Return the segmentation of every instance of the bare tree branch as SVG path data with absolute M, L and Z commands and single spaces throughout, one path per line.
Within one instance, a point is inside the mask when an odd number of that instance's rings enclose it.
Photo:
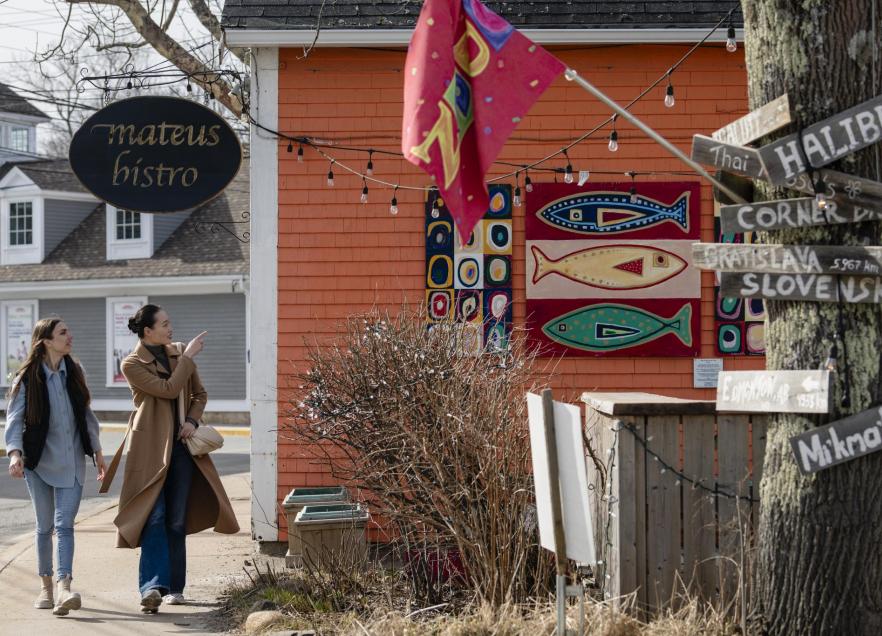
M 210 9 L 204 0 L 189 0 L 190 5 L 197 18 L 206 30 L 219 42 L 224 42 L 224 36 L 219 22 Z M 241 61 L 247 64 L 247 54 L 245 49 L 237 47 L 228 47 L 227 49 Z

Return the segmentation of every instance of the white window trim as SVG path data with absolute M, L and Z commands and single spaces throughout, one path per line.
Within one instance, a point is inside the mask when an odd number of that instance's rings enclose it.
M 9 127 L 9 134 L 8 149 L 18 152 L 23 152 L 28 153 L 33 152 L 32 143 L 32 133 L 34 127 L 20 124 L 11 124 Z M 16 130 L 20 130 L 25 132 L 25 148 L 23 149 L 13 147 L 13 135 Z
M 7 378 L 9 372 L 8 367 L 8 354 L 7 347 L 8 343 L 7 334 L 7 306 L 14 305 L 31 304 L 35 323 L 39 318 L 39 304 L 38 300 L 16 300 L 14 301 L 0 301 L 0 386 L 5 387 L 11 386 Z M 29 338 L 26 342 L 28 348 L 30 345 Z
M 2 233 L 2 249 L 0 249 L 0 265 L 38 264 L 43 261 L 44 245 L 44 200 L 42 196 L 21 193 L 16 196 L 0 199 L 2 210 L 0 214 L 0 233 Z M 33 221 L 32 226 L 33 243 L 29 245 L 19 245 L 13 246 L 9 244 L 10 214 L 10 206 L 15 203 L 30 202 L 32 206 Z
M 140 217 L 141 223 L 141 237 L 137 239 L 116 239 L 116 218 L 117 208 L 106 203 L 106 260 L 110 261 L 114 260 L 141 259 L 153 257 L 154 247 L 153 215 L 148 213 L 141 213 Z
M 105 312 L 105 352 L 106 368 L 105 387 L 109 388 L 124 387 L 129 385 L 125 382 L 114 382 L 114 362 L 112 353 L 113 349 L 113 332 L 114 328 L 112 310 L 113 303 L 124 302 L 141 303 L 141 305 L 147 304 L 148 300 L 148 296 L 126 296 L 124 297 L 110 297 L 106 298 Z

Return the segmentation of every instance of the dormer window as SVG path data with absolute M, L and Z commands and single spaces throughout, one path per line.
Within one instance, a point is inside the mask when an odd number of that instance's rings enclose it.
M 141 213 L 117 209 L 116 214 L 116 240 L 120 241 L 124 240 L 141 239 Z
M 154 215 L 119 209 L 106 203 L 106 212 L 107 260 L 120 260 L 150 258 L 154 251 Z
M 33 203 L 29 201 L 9 203 L 9 233 L 8 244 L 10 247 L 21 246 L 31 246 L 34 241 L 34 232 Z
M 27 127 L 12 126 L 10 132 L 10 140 L 9 145 L 12 150 L 24 152 L 30 152 L 29 144 L 30 129 Z

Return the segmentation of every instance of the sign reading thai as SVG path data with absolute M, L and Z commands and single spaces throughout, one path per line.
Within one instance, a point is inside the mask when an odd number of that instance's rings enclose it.
M 784 184 L 787 180 L 807 171 L 809 167 L 818 168 L 833 162 L 882 139 L 882 96 L 878 96 L 804 129 L 801 134 L 791 134 L 758 149 L 767 170 L 768 178 L 773 184 Z
M 220 193 L 237 174 L 241 161 L 241 149 L 237 136 L 227 123 L 215 112 L 193 101 L 173 97 L 143 96 L 114 102 L 92 115 L 75 134 L 71 142 L 69 154 L 72 169 L 82 184 L 99 198 L 119 208 L 142 212 L 176 212 L 198 206 Z
M 743 146 L 728 144 L 696 133 L 693 137 L 693 142 L 691 158 L 698 162 L 714 166 L 725 171 L 754 178 L 763 178 L 765 174 L 765 168 L 758 150 Z
M 699 268 L 723 271 L 793 274 L 834 274 L 882 276 L 882 247 L 774 245 L 693 243 L 693 264 Z
M 787 413 L 827 413 L 829 409 L 829 388 L 830 372 L 818 370 L 785 370 L 781 371 L 724 371 L 719 373 L 716 405 L 718 411 Z
M 839 276 L 827 274 L 783 274 L 720 272 L 720 295 L 727 298 L 760 298 L 776 300 L 799 301 L 860 303 L 882 303 L 882 278 L 871 276 Z
M 811 474 L 877 451 L 882 450 L 882 408 L 875 407 L 822 427 L 814 428 L 789 439 L 799 470 L 804 474 Z
M 865 207 L 844 201 L 828 200 L 824 211 L 819 208 L 814 197 L 801 198 L 721 206 L 720 211 L 721 230 L 725 233 L 740 233 L 753 231 L 869 221 L 882 219 L 882 209 Z
M 741 145 L 749 143 L 767 135 L 777 130 L 791 122 L 790 108 L 788 95 L 785 94 L 714 132 L 711 138 L 728 144 Z

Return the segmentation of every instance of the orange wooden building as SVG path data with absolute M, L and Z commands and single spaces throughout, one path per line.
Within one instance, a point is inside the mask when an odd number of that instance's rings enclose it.
M 425 192 L 398 190 L 399 214 L 390 214 L 391 189 L 371 186 L 368 204 L 361 204 L 362 179 L 334 165 L 335 186 L 326 185 L 329 161 L 307 147 L 298 162 L 298 146 L 252 126 L 251 148 L 252 206 L 250 379 L 252 406 L 253 535 L 259 542 L 285 539 L 285 522 L 277 504 L 293 487 L 325 484 L 330 478 L 322 467 L 300 458 L 277 430 L 283 426 L 291 374 L 304 366 L 305 339 L 330 339 L 346 316 L 378 306 L 394 310 L 404 303 L 426 302 Z M 339 162 L 364 172 L 367 154 L 340 149 L 333 145 L 400 151 L 404 63 L 407 43 L 420 7 L 415 3 L 302 0 L 291 7 L 268 1 L 227 0 L 223 14 L 227 45 L 252 47 L 251 114 L 265 128 L 329 143 L 322 149 Z M 620 103 L 627 103 L 658 79 L 720 20 L 736 2 L 588 2 L 490 2 L 488 5 Z M 633 106 L 634 113 L 688 154 L 693 133 L 708 134 L 744 114 L 748 105 L 743 51 L 726 52 L 726 24 L 669 76 L 677 101 L 671 109 L 664 106 L 666 80 Z M 566 357 L 559 364 L 554 386 L 557 398 L 576 402 L 583 390 L 645 391 L 678 397 L 713 398 L 713 389 L 694 389 L 693 357 Z M 548 155 L 610 117 L 609 109 L 561 75 L 531 109 L 502 152 L 499 159 L 524 165 Z M 620 150 L 609 152 L 606 128 L 568 152 L 575 170 L 591 170 L 591 180 L 628 181 L 625 172 L 638 172 L 637 183 L 671 180 L 699 182 L 685 166 L 620 118 L 617 126 Z M 522 324 L 525 316 L 525 207 L 513 208 L 512 294 L 514 324 Z M 718 358 L 713 273 L 701 273 L 699 358 Z M 374 175 L 384 181 L 426 187 L 429 177 L 401 158 L 373 154 Z M 700 183 L 700 241 L 716 241 L 712 187 Z M 725 369 L 755 369 L 764 366 L 763 356 L 724 356 Z M 554 180 L 553 173 L 530 173 L 534 183 Z M 566 164 L 561 156 L 544 165 L 558 168 Z M 322 4 L 321 28 L 314 48 L 304 55 L 315 39 Z M 499 164 L 489 177 L 511 171 Z

